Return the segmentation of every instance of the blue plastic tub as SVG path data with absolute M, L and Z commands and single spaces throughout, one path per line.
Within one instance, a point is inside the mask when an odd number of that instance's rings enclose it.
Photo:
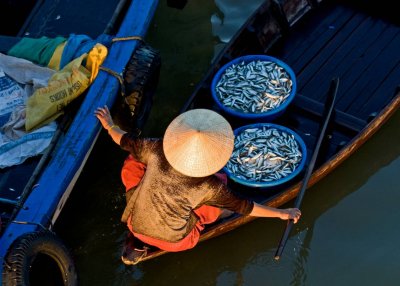
M 307 149 L 305 144 L 302 138 L 296 133 L 292 130 L 284 126 L 276 124 L 270 123 L 257 123 L 240 127 L 234 130 L 235 139 L 240 133 L 246 129 L 259 128 L 265 126 L 268 128 L 273 128 L 293 135 L 299 146 L 299 148 L 302 154 L 302 158 L 300 162 L 297 166 L 295 170 L 288 175 L 284 177 L 277 180 L 267 182 L 250 180 L 239 178 L 233 173 L 228 170 L 226 166 L 223 169 L 229 179 L 236 183 L 249 187 L 259 188 L 261 189 L 279 186 L 290 181 L 303 171 L 307 158 Z
M 287 64 L 276 58 L 270 56 L 264 55 L 247 55 L 245 56 L 239 57 L 229 62 L 219 69 L 219 70 L 215 75 L 212 81 L 211 86 L 211 92 L 213 99 L 221 110 L 230 116 L 237 117 L 242 119 L 260 122 L 269 122 L 282 114 L 293 100 L 296 93 L 297 85 L 296 81 L 296 77 L 293 71 Z M 275 109 L 263 112 L 257 113 L 246 112 L 235 109 L 228 107 L 222 103 L 218 97 L 216 90 L 216 87 L 224 73 L 226 69 L 234 64 L 238 64 L 242 62 L 248 63 L 254 61 L 266 61 L 273 62 L 282 67 L 289 75 L 292 82 L 292 89 L 287 99 Z

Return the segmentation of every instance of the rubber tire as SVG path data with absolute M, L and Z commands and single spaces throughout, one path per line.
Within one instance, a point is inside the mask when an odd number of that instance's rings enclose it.
M 69 251 L 61 240 L 56 235 L 49 231 L 40 231 L 36 232 L 28 233 L 18 238 L 12 245 L 5 259 L 5 262 L 3 274 L 3 285 L 22 286 L 26 286 L 30 285 L 30 270 L 38 255 L 44 255 L 52 259 L 56 264 L 64 281 L 64 286 L 73 286 L 78 285 L 78 278 L 74 262 Z
M 124 71 L 123 77 L 124 81 L 125 96 L 122 100 L 117 114 L 119 114 L 117 119 L 118 123 L 128 131 L 138 130 L 141 131 L 145 124 L 150 113 L 153 101 L 153 97 L 158 83 L 161 65 L 161 60 L 159 52 L 143 41 L 132 56 Z M 129 103 L 132 105 L 136 105 L 135 114 L 132 115 Z M 135 98 L 139 100 L 137 102 Z

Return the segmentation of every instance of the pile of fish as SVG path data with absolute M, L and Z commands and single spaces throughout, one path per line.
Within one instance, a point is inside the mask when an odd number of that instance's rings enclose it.
M 293 172 L 299 165 L 303 156 L 298 142 L 292 134 L 274 127 L 268 126 L 262 126 L 258 127 L 245 129 L 235 137 L 234 149 L 230 159 L 225 167 L 236 177 L 247 181 L 264 182 L 270 182 L 278 180 L 287 176 Z
M 257 60 L 246 63 L 243 60 L 241 63 L 235 64 L 229 67 L 223 72 L 221 77 L 216 86 L 216 93 L 221 103 L 225 106 L 238 111 L 248 113 L 262 113 L 276 108 L 282 104 L 288 97 L 292 90 L 292 81 L 287 71 L 279 65 L 270 61 L 265 61 Z

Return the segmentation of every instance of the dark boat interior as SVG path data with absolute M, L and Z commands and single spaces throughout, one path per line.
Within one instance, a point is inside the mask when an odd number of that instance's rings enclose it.
M 290 65 L 297 75 L 298 93 L 293 108 L 298 108 L 312 116 L 320 116 L 330 82 L 333 77 L 338 77 L 340 81 L 334 121 L 336 127 L 330 143 L 331 150 L 327 155 L 328 157 L 335 153 L 338 148 L 349 141 L 363 129 L 369 121 L 375 117 L 395 96 L 400 76 L 400 55 L 397 51 L 400 47 L 400 28 L 389 20 L 380 18 L 376 15 L 370 15 L 355 5 L 347 4 L 334 5 L 328 2 L 326 6 L 317 13 L 310 14 L 304 21 L 300 23 L 269 52 Z M 307 116 L 299 116 L 297 131 L 316 130 L 315 128 L 302 129 L 316 120 L 307 120 Z

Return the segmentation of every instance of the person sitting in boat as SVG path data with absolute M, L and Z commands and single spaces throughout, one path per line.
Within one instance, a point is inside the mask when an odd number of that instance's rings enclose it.
M 234 212 L 244 215 L 263 217 L 276 217 L 284 220 L 292 219 L 296 224 L 302 214 L 298 208 L 281 209 L 265 206 L 249 200 L 241 198 L 229 190 L 226 183 L 226 176 L 217 172 L 223 168 L 230 158 L 234 145 L 234 135 L 231 127 L 224 117 L 213 111 L 205 109 L 196 109 L 185 112 L 176 117 L 167 128 L 163 139 L 140 138 L 133 133 L 128 133 L 114 124 L 108 106 L 96 108 L 95 114 L 112 139 L 123 149 L 130 153 L 123 166 L 121 176 L 127 191 L 127 204 L 121 220 L 126 223 L 133 236 L 146 244 L 171 252 L 181 251 L 193 248 L 199 241 L 200 234 L 206 224 L 213 223 L 218 219 Z M 136 255 L 132 258 L 122 256 L 122 260 L 127 264 L 135 264 L 141 260 Z M 146 255 L 145 248 L 141 257 Z

